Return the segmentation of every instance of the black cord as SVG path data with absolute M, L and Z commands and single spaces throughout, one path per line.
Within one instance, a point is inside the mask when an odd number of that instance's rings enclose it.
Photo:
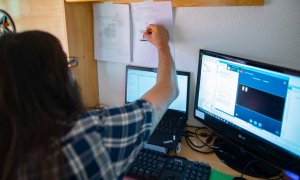
M 202 148 L 206 146 L 206 143 L 202 142 L 204 141 L 201 141 L 202 145 L 197 145 L 188 137 L 186 137 L 188 141 L 190 144 L 191 145 L 194 147 L 198 148 Z
M 202 151 L 195 148 L 190 144 L 191 140 L 189 138 L 185 137 L 187 144 L 191 149 L 197 152 L 204 154 L 209 154 L 214 153 L 213 149 L 212 151 Z
M 217 148 L 214 146 L 210 145 L 211 142 L 216 135 L 214 134 L 216 133 L 209 133 L 211 134 L 203 133 L 196 133 L 201 129 L 197 129 L 196 128 L 195 133 L 198 138 L 198 140 L 199 140 L 208 147 L 212 149 Z M 206 142 L 201 141 L 203 140 L 197 135 L 200 135 L 202 137 L 207 137 Z M 205 134 L 204 136 L 202 135 Z
M 214 133 L 200 132 L 198 131 L 204 130 L 208 130 L 208 128 L 206 127 L 200 127 L 190 126 L 186 126 L 184 130 L 183 136 L 184 136 L 188 146 L 193 150 L 200 153 L 205 154 L 207 154 L 214 153 L 214 149 L 218 148 L 210 144 L 215 136 L 215 134 Z M 202 145 L 198 145 L 194 143 L 191 139 L 191 138 L 195 138 L 202 143 Z M 205 151 L 199 149 L 203 148 L 205 148 L 203 147 L 207 147 L 211 149 L 210 151 Z M 188 128 L 193 128 L 195 129 L 194 132 L 186 129 Z M 204 141 L 200 138 L 206 138 L 206 140 Z
M 196 133 L 191 131 L 187 130 L 187 128 L 193 128 L 197 130 L 204 129 L 209 129 L 206 127 L 199 127 L 191 126 L 187 125 L 186 127 L 185 125 L 184 132 L 185 133 L 184 136 L 191 135 L 196 135 Z

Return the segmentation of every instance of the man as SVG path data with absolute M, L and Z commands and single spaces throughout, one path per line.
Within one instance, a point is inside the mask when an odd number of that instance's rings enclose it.
M 159 60 L 158 64 L 157 81 L 154 87 L 145 94 L 137 101 L 118 107 L 87 111 L 84 109 L 77 84 L 70 75 L 66 58 L 59 41 L 49 33 L 38 31 L 31 31 L 7 34 L 0 37 L 0 152 L 0 179 L 4 180 L 9 179 L 120 179 L 138 152 L 148 140 L 150 135 L 171 103 L 178 95 L 178 91 L 175 66 L 171 56 L 168 44 L 168 32 L 161 25 L 149 25 L 143 36 L 157 48 Z

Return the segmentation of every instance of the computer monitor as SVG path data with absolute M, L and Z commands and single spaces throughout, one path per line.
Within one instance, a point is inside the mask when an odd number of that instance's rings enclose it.
M 228 165 L 234 169 L 249 175 L 260 177 L 270 177 L 276 175 L 278 171 L 267 164 L 269 163 L 278 168 L 292 171 L 300 175 L 300 72 L 295 70 L 276 66 L 247 59 L 227 55 L 215 52 L 204 50 L 200 50 L 194 112 L 194 117 L 217 134 L 219 138 L 215 142 L 215 151 L 218 157 Z
M 125 102 L 127 103 L 132 102 L 136 100 L 142 96 L 155 85 L 156 81 L 157 72 L 157 68 L 144 67 L 136 66 L 129 66 L 129 64 L 126 68 L 126 89 Z M 177 71 L 177 76 L 179 92 L 179 95 L 169 107 L 168 110 L 173 110 L 172 112 L 176 111 L 179 112 L 186 113 L 186 117 L 187 115 L 188 110 L 189 82 L 189 73 L 180 71 Z

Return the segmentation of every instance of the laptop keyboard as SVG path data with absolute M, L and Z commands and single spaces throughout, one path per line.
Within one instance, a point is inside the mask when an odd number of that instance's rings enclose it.
M 169 179 L 176 180 L 183 180 L 187 179 L 191 180 L 195 179 L 199 180 L 208 180 L 211 172 L 211 167 L 207 164 L 200 162 L 196 162 L 190 161 L 184 158 L 175 156 L 168 156 L 163 153 L 152 150 L 146 149 L 142 149 L 139 153 L 130 167 L 127 176 L 137 179 L 154 179 L 165 180 Z
M 160 122 L 156 128 L 155 131 L 158 131 L 169 134 L 176 134 L 178 132 L 178 128 L 180 128 L 181 123 L 185 123 L 184 118 L 185 117 L 177 117 L 167 116 L 169 117 L 164 117 Z

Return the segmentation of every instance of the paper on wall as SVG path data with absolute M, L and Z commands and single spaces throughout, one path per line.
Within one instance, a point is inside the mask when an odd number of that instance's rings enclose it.
M 149 24 L 159 24 L 164 26 L 168 30 L 169 34 L 169 44 L 172 55 L 174 59 L 174 44 L 173 25 L 173 21 L 172 6 L 171 1 L 167 1 L 163 2 L 144 2 L 132 3 L 130 4 L 132 19 L 132 27 L 133 35 L 132 39 L 133 45 L 133 63 L 138 64 L 157 67 L 158 61 L 158 54 L 156 49 L 154 45 L 147 41 L 143 40 L 143 33 Z
M 106 61 L 126 63 L 126 64 L 130 63 L 131 57 L 130 19 L 129 6 L 121 4 L 108 4 L 98 3 L 93 5 L 94 21 L 94 55 L 96 60 L 101 60 Z

